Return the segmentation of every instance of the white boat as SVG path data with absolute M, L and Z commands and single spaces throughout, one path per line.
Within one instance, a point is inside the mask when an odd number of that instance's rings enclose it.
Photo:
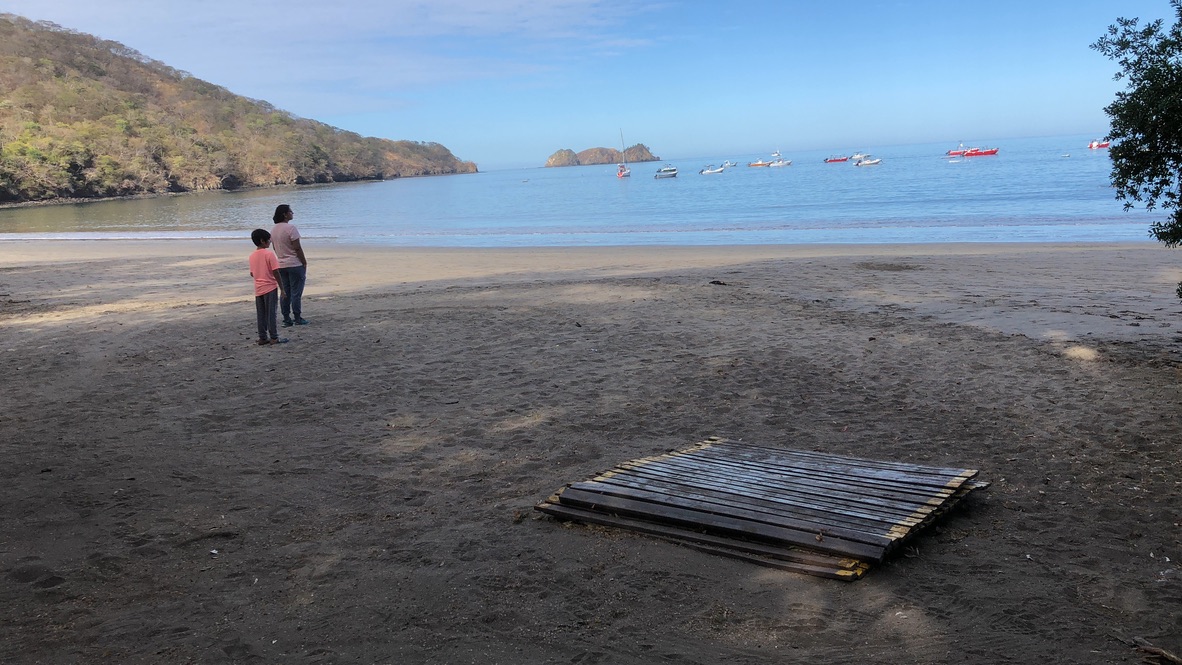
M 656 173 L 654 177 L 658 179 L 676 177 L 678 172 L 676 168 L 671 165 L 667 164 L 659 169 Z
M 792 164 L 791 160 L 787 160 L 778 157 L 768 164 L 769 167 L 780 167 L 789 166 Z
M 748 163 L 748 167 L 766 167 L 774 165 L 782 166 L 785 164 L 775 164 L 775 162 L 782 161 L 781 154 L 778 150 L 771 154 L 772 159 L 768 160 L 759 160 Z
M 859 160 L 863 160 L 869 158 L 869 153 L 855 152 L 850 158 L 856 161 Z
M 713 165 L 708 165 L 699 171 L 699 174 L 713 174 L 722 173 L 725 169 L 725 167 L 716 167 Z
M 877 165 L 881 163 L 881 158 L 876 158 L 872 159 L 862 159 L 855 162 L 855 166 L 872 166 Z
M 727 160 L 722 164 L 722 168 L 728 168 L 738 166 L 738 163 L 733 162 L 729 160 Z
M 622 128 L 620 132 L 621 138 L 621 161 L 617 166 L 617 178 L 623 178 L 630 177 L 631 173 L 630 169 L 627 165 L 626 161 L 626 157 Z

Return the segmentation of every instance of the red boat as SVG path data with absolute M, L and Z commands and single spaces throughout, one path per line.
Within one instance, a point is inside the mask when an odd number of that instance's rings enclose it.
M 964 151 L 962 154 L 965 157 L 996 155 L 1000 149 L 997 148 L 971 148 Z
M 967 150 L 972 150 L 972 148 L 966 148 L 961 142 L 956 149 L 952 149 L 946 152 L 946 156 L 963 156 Z
M 1088 145 L 1088 149 L 1095 149 L 1108 148 L 1111 142 L 1107 141 L 1093 140 Z
M 846 162 L 849 160 L 849 156 L 830 156 L 823 161 L 826 163 L 833 163 Z

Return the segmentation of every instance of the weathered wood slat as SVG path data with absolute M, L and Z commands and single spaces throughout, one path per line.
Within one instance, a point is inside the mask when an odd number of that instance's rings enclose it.
M 947 479 L 959 476 L 963 470 L 938 467 L 923 467 L 915 465 L 890 465 L 868 464 L 855 458 L 844 458 L 813 453 L 765 448 L 745 448 L 723 443 L 706 443 L 687 449 L 633 461 L 641 463 L 674 459 L 698 459 L 738 464 L 749 469 L 767 468 L 773 470 L 814 471 L 819 473 L 855 471 L 859 476 L 869 478 L 878 477 L 895 482 L 915 482 L 942 485 Z
M 788 493 L 780 491 L 770 493 L 756 484 L 746 487 L 727 485 L 711 489 L 744 497 L 738 501 L 759 501 L 798 506 L 800 510 L 810 513 L 825 512 L 848 515 L 853 519 L 873 519 L 897 525 L 916 525 L 932 507 L 925 503 L 895 504 L 888 508 L 874 505 L 873 501 L 867 501 L 859 497 L 851 498 L 838 492 L 833 492 L 829 495 L 806 492 Z M 666 480 L 660 476 L 648 476 L 642 474 L 613 474 L 609 476 L 602 476 L 593 482 L 632 484 L 640 485 Z M 710 478 L 704 477 L 699 480 L 675 479 L 669 481 L 674 485 L 684 485 L 687 492 L 711 482 Z M 677 488 L 664 488 L 666 492 L 678 493 Z
M 810 567 L 810 575 L 819 570 L 830 570 L 832 578 L 850 580 L 859 578 L 869 566 L 857 559 L 828 555 L 796 548 L 776 547 L 751 541 L 737 540 L 677 527 L 567 506 L 550 501 L 539 505 L 539 510 L 561 518 L 608 526 L 621 527 L 674 542 L 688 542 L 711 547 L 711 552 L 722 553 L 727 549 L 761 557 L 756 562 L 762 565 L 771 565 L 763 559 L 774 559 L 780 562 Z
M 808 525 L 791 526 L 753 521 L 732 515 L 720 515 L 678 506 L 644 502 L 634 499 L 581 491 L 571 486 L 559 493 L 560 503 L 620 514 L 631 517 L 650 518 L 682 526 L 699 526 L 711 532 L 761 540 L 768 542 L 807 547 L 816 551 L 846 556 L 876 562 L 881 559 L 889 540 L 882 538 L 879 543 L 870 544 L 822 533 Z
M 741 488 L 730 484 L 724 487 L 712 485 L 710 477 L 699 480 L 671 480 L 658 476 L 650 476 L 642 474 L 618 474 L 607 477 L 596 478 L 593 482 L 608 485 L 618 485 L 680 495 L 689 498 L 727 502 L 754 510 L 799 516 L 805 519 L 835 520 L 840 519 L 863 530 L 886 529 L 904 522 L 913 526 L 920 522 L 910 517 L 914 511 L 887 513 L 863 509 L 853 504 L 843 505 L 839 502 L 816 499 L 804 493 L 797 496 L 759 493 L 757 488 L 750 488 L 745 494 Z
M 720 459 L 714 460 L 685 456 L 641 462 L 628 462 L 621 464 L 622 469 L 635 467 L 681 469 L 690 472 L 703 472 L 708 470 L 721 475 L 764 479 L 770 482 L 779 481 L 785 483 L 808 480 L 833 486 L 859 487 L 878 492 L 883 496 L 906 500 L 918 496 L 931 496 L 933 488 L 942 496 L 949 496 L 953 490 L 947 488 L 949 484 L 958 485 L 964 482 L 964 472 L 955 476 L 942 477 L 935 479 L 913 477 L 889 479 L 859 475 L 857 468 L 822 472 L 809 469 L 796 469 L 789 467 L 768 467 L 760 465 L 747 466 L 740 461 Z
M 922 475 L 905 475 L 893 471 L 888 475 L 868 473 L 856 466 L 830 465 L 824 469 L 808 466 L 797 467 L 785 464 L 776 465 L 708 455 L 698 454 L 669 455 L 625 462 L 623 466 L 677 466 L 702 469 L 707 468 L 722 474 L 735 473 L 743 475 L 757 475 L 773 478 L 782 476 L 791 477 L 813 478 L 821 480 L 843 479 L 854 479 L 860 484 L 885 488 L 901 493 L 925 493 L 932 487 L 942 487 L 963 477 L 965 470 L 958 470 L 958 473 L 938 476 Z
M 665 506 L 741 520 L 751 524 L 753 531 L 763 524 L 806 532 L 814 536 L 818 534 L 885 547 L 893 538 L 887 533 L 890 529 L 865 530 L 851 528 L 848 524 L 822 520 L 809 520 L 785 513 L 758 511 L 721 501 L 701 500 L 691 497 L 653 492 L 645 490 L 620 486 L 592 485 L 585 483 L 575 483 L 559 494 L 561 502 L 569 501 L 567 492 L 579 492 L 569 496 L 580 501 L 594 501 L 588 495 L 608 496 L 631 500 L 638 503 L 630 508 L 636 511 L 648 509 L 654 514 L 662 514 Z
M 853 482 L 843 483 L 837 480 L 825 482 L 784 476 L 771 478 L 757 473 L 746 478 L 728 469 L 727 475 L 721 476 L 710 472 L 709 467 L 687 467 L 671 462 L 654 462 L 647 464 L 625 464 L 596 478 L 597 480 L 614 474 L 665 477 L 678 481 L 707 478 L 719 487 L 741 493 L 758 492 L 761 496 L 774 497 L 791 497 L 814 496 L 822 500 L 846 504 L 858 504 L 861 508 L 891 516 L 901 517 L 910 514 L 917 505 L 927 503 L 930 499 L 951 497 L 952 491 L 933 491 L 927 494 L 915 493 L 901 494 L 882 489 L 881 494 L 874 494 L 874 487 L 861 487 Z

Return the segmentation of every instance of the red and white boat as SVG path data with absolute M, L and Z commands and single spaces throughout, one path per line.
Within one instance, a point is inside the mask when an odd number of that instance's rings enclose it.
M 1092 140 L 1088 145 L 1088 149 L 1099 149 L 1108 148 L 1110 145 L 1110 141 Z
M 965 147 L 962 142 L 957 148 L 947 151 L 946 155 L 952 157 L 968 157 L 994 155 L 998 153 L 999 148 L 989 148 Z
M 851 158 L 848 156 L 831 156 L 823 160 L 826 163 L 835 163 L 846 162 Z

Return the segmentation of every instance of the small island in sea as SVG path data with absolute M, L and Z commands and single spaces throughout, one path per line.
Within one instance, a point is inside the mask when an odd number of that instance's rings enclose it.
M 552 154 L 545 163 L 545 167 L 556 167 L 590 165 L 613 164 L 624 162 L 632 163 L 660 161 L 660 157 L 653 155 L 647 146 L 639 143 L 622 152 L 611 148 L 600 147 L 587 149 L 577 153 L 569 149 L 561 149 Z

